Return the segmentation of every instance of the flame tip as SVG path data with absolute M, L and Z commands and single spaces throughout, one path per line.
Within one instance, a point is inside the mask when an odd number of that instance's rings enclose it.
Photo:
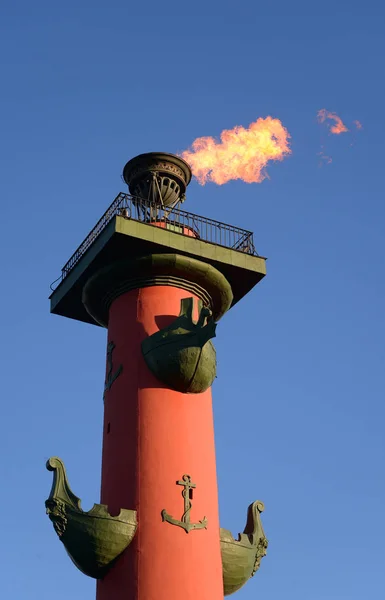
M 327 120 L 334 121 L 334 124 L 328 124 L 329 129 L 332 134 L 338 135 L 342 133 L 348 132 L 349 130 L 343 122 L 342 120 L 336 113 L 328 111 L 324 108 L 317 111 L 317 118 L 319 123 L 323 123 Z

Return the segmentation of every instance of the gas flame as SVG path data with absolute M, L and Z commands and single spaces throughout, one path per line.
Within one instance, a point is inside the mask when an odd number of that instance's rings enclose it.
M 240 179 L 247 183 L 260 183 L 268 176 L 264 169 L 270 160 L 281 160 L 290 153 L 289 142 L 290 135 L 279 119 L 268 116 L 264 118 L 259 118 L 246 129 L 241 126 L 237 126 L 230 130 L 224 130 L 220 135 L 220 141 L 216 141 L 213 137 L 205 137 L 197 138 L 193 143 L 190 150 L 184 151 L 180 156 L 190 164 L 193 174 L 202 186 L 209 181 L 221 185 L 231 180 Z
M 336 123 L 333 125 L 329 125 L 330 129 L 330 132 L 337 135 L 349 131 L 342 121 L 340 117 L 334 113 L 328 112 L 325 108 L 318 111 L 317 115 L 319 123 L 323 123 L 326 120 L 331 120 Z

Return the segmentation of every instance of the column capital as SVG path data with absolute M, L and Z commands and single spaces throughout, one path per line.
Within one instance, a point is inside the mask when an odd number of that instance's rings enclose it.
M 211 265 L 193 258 L 177 254 L 152 254 L 131 259 L 125 259 L 114 263 L 97 271 L 86 283 L 83 290 L 82 301 L 87 311 L 95 321 L 104 327 L 108 327 L 109 311 L 112 302 L 121 295 L 134 289 L 155 286 L 169 286 L 183 289 L 197 296 L 212 312 L 214 321 L 218 321 L 231 306 L 233 299 L 232 288 L 223 274 Z

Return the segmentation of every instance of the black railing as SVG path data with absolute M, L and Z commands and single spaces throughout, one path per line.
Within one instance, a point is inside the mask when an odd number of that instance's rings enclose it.
M 97 238 L 115 216 L 121 216 L 153 226 L 162 226 L 184 235 L 191 235 L 206 242 L 221 246 L 252 255 L 258 255 L 253 244 L 253 233 L 209 218 L 196 215 L 178 208 L 162 207 L 144 199 L 135 197 L 121 192 L 115 199 L 85 239 L 62 269 L 61 281 L 67 276 Z

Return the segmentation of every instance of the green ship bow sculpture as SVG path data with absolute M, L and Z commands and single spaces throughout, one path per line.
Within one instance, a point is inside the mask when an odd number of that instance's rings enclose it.
M 215 335 L 216 325 L 212 318 L 211 310 L 203 306 L 200 300 L 196 303 L 195 299 L 190 297 L 181 300 L 181 307 L 179 316 L 168 326 L 145 338 L 142 344 L 142 351 L 146 364 L 155 376 L 168 387 L 183 393 L 198 394 L 207 390 L 212 384 L 216 375 L 216 352 L 211 340 Z M 197 303 L 198 320 L 194 322 L 193 313 Z
M 241 533 L 236 541 L 230 531 L 222 528 L 220 530 L 220 539 L 222 559 L 224 595 L 229 595 L 239 590 L 258 570 L 262 559 L 266 554 L 268 543 L 263 530 L 260 515 L 264 508 L 264 504 L 260 501 L 256 501 L 248 507 L 247 522 L 243 533 Z
M 121 554 L 128 546 L 136 533 L 137 525 L 137 518 L 136 511 L 132 510 L 122 509 L 117 517 L 109 515 L 106 505 L 95 504 L 90 511 L 84 512 L 81 508 L 81 500 L 71 491 L 63 462 L 57 456 L 48 460 L 46 465 L 47 469 L 54 472 L 54 477 L 51 492 L 45 503 L 47 513 L 53 524 L 55 530 L 71 559 L 81 572 L 89 576 L 98 579 L 102 578 Z

